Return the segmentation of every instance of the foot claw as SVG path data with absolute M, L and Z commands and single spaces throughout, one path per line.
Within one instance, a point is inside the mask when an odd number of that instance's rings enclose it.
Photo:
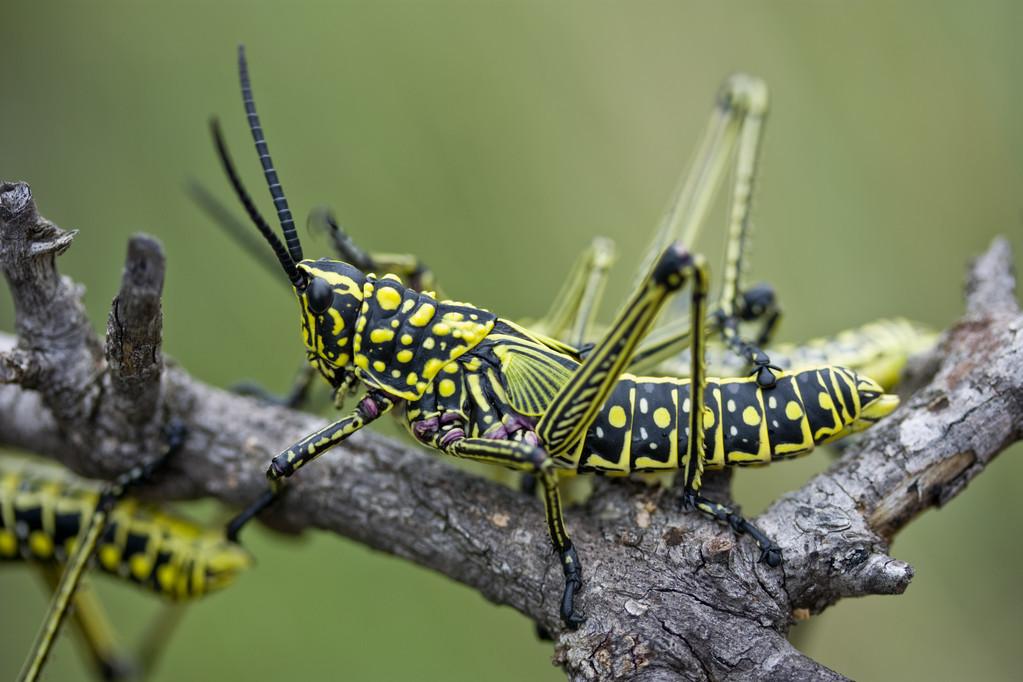
M 585 617 L 575 612 L 566 615 L 564 612 L 561 616 L 566 628 L 573 631 L 577 630 L 581 625 L 585 623 L 586 619 Z
M 574 548 L 569 548 L 562 559 L 566 574 L 566 580 L 560 608 L 560 616 L 566 627 L 571 630 L 575 630 L 585 621 L 585 617 L 576 612 L 574 603 L 575 597 L 582 588 L 582 580 L 578 557 L 575 552 Z
M 760 561 L 773 568 L 780 566 L 782 562 L 782 551 L 780 547 L 772 544 L 761 549 Z

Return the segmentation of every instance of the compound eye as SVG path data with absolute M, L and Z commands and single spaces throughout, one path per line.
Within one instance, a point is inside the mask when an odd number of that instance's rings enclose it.
M 325 280 L 318 278 L 314 278 L 306 290 L 305 294 L 307 301 L 309 311 L 314 314 L 321 314 L 331 307 L 333 300 L 334 293 L 332 288 Z

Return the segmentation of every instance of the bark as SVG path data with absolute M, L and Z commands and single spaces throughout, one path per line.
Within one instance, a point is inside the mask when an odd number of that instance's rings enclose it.
M 918 389 L 898 411 L 847 448 L 835 466 L 774 503 L 756 522 L 785 549 L 781 569 L 759 563 L 753 542 L 679 507 L 677 489 L 601 479 L 588 502 L 566 512 L 587 580 L 579 604 L 589 618 L 577 632 L 564 632 L 556 613 L 562 585 L 561 567 L 549 549 L 540 503 L 500 485 L 453 468 L 431 453 L 363 431 L 344 444 L 345 458 L 327 457 L 295 476 L 286 496 L 264 519 L 281 529 L 325 529 L 431 568 L 533 618 L 557 636 L 557 657 L 570 679 L 844 679 L 794 649 L 784 637 L 795 616 L 818 612 L 845 596 L 902 593 L 913 576 L 913 568 L 887 554 L 892 537 L 922 511 L 948 502 L 1001 451 L 1023 435 L 1023 321 L 1015 299 L 1010 249 L 999 239 L 970 269 L 966 315 L 949 329 L 940 347 L 916 364 Z M 323 423 L 319 417 L 261 403 L 208 386 L 163 358 L 160 351 L 163 256 L 157 240 L 139 235 L 130 242 L 122 287 L 112 306 L 105 345 L 92 331 L 80 301 L 80 287 L 56 271 L 56 259 L 75 237 L 40 217 L 25 183 L 0 183 L 0 263 L 15 301 L 17 335 L 0 338 L 0 443 L 49 456 L 88 476 L 111 477 L 155 452 L 161 424 L 174 415 L 190 426 L 187 445 L 146 493 L 155 498 L 214 497 L 234 506 L 249 502 L 265 490 L 264 468 L 276 453 Z M 707 479 L 708 494 L 727 501 L 730 477 L 718 474 Z

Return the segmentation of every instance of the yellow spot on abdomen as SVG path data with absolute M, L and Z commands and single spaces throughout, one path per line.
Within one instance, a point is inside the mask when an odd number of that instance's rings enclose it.
M 0 531 L 0 556 L 14 556 L 17 551 L 17 541 L 15 535 L 10 531 L 5 529 Z
M 413 352 L 407 349 L 400 351 L 396 354 L 396 359 L 400 362 L 405 363 L 409 362 L 413 357 Z
M 751 426 L 756 426 L 760 424 L 761 416 L 755 407 L 751 406 L 747 406 L 742 413 L 742 417 L 745 424 Z
M 653 419 L 655 424 L 660 428 L 667 428 L 671 422 L 671 416 L 668 410 L 662 406 L 653 411 Z
M 137 579 L 141 580 L 147 577 L 152 569 L 152 565 L 148 558 L 143 555 L 136 555 L 131 558 L 130 565 L 132 575 Z
M 176 575 L 176 571 L 172 564 L 164 564 L 158 568 L 156 574 L 157 581 L 161 589 L 166 592 L 169 592 L 175 583 Z
M 789 401 L 786 406 L 785 411 L 786 417 L 794 421 L 799 419 L 804 415 L 800 405 L 795 401 Z
M 29 535 L 29 546 L 33 555 L 40 558 L 47 558 L 51 556 L 53 551 L 53 543 L 51 538 L 43 532 L 35 531 Z
M 417 374 L 413 372 L 414 373 L 410 373 L 406 379 L 406 383 L 410 386 L 416 385 L 418 378 Z
M 703 415 L 703 428 L 706 429 L 712 428 L 716 422 L 716 416 L 713 410 L 704 406 Z
M 376 296 L 378 302 L 381 308 L 388 311 L 397 309 L 400 304 L 402 299 L 401 295 L 395 288 L 389 287 L 382 287 L 377 291 Z
M 439 382 L 438 391 L 441 396 L 445 397 L 449 397 L 455 393 L 456 386 L 455 386 L 454 382 L 448 379 L 444 379 Z
M 450 333 L 451 329 L 449 325 L 445 323 L 441 322 L 436 324 L 432 327 L 432 331 L 434 335 L 440 336 L 444 336 Z
M 827 410 L 832 410 L 834 406 L 833 402 L 830 396 L 827 392 L 822 391 L 818 396 L 818 402 L 821 408 Z
M 374 371 L 382 373 L 386 370 L 386 365 L 383 361 L 375 360 L 373 364 Z
M 403 334 L 400 339 L 402 344 L 407 345 L 411 345 L 413 342 L 413 337 L 409 334 Z
M 608 416 L 608 421 L 610 425 L 616 428 L 623 428 L 627 421 L 625 410 L 620 406 L 616 405 L 610 408 Z
M 443 361 L 435 358 L 431 358 L 425 362 L 423 369 L 423 377 L 427 379 L 431 378 L 439 372 L 443 365 Z
M 111 544 L 102 546 L 98 553 L 101 565 L 109 571 L 115 571 L 120 561 L 120 551 L 118 547 Z

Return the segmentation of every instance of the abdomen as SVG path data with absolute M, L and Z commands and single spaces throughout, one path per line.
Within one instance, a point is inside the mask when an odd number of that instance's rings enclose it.
M 704 436 L 704 460 L 706 468 L 758 465 L 806 454 L 844 428 L 842 410 L 853 401 L 846 393 L 844 379 L 828 367 L 778 376 L 775 387 L 768 389 L 759 388 L 754 377 L 718 379 L 708 378 L 705 391 Z M 689 443 L 690 386 L 688 381 L 670 378 L 623 375 L 589 431 L 573 465 L 578 471 L 623 474 L 633 471 L 657 471 L 677 469 Z

